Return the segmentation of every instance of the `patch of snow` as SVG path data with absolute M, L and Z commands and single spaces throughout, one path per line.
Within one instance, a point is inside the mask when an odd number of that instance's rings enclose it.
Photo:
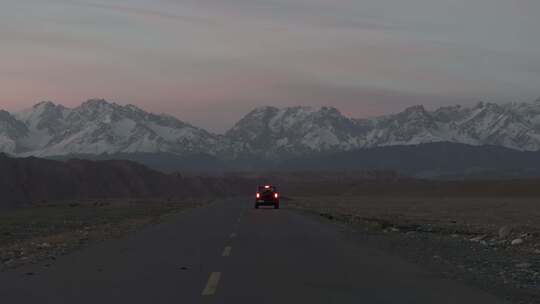
M 133 130 L 136 126 L 136 122 L 130 119 L 129 119 L 124 118 L 119 121 L 114 123 L 112 127 L 112 129 L 115 135 L 121 137 L 126 137 L 132 134 Z

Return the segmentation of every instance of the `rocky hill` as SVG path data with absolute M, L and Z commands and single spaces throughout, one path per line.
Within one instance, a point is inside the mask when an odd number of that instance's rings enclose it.
M 206 177 L 185 177 L 178 174 L 166 174 L 152 170 L 135 162 L 114 160 L 104 161 L 75 160 L 59 161 L 36 158 L 12 158 L 0 153 L 0 207 L 8 207 L 28 205 L 45 201 L 68 200 L 102 198 L 173 198 L 196 197 L 210 195 L 234 195 L 248 193 L 256 183 L 247 179 L 232 177 L 222 177 L 218 178 Z

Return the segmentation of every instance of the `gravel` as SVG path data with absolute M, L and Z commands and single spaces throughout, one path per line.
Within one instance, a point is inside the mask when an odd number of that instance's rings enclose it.
M 502 227 L 491 232 L 490 229 L 481 229 L 477 226 L 469 230 L 465 224 L 452 230 L 432 224 L 402 225 L 400 220 L 393 222 L 392 217 L 385 217 L 365 219 L 349 214 L 337 213 L 324 209 L 318 209 L 295 202 L 290 205 L 305 214 L 315 215 L 322 220 L 333 223 L 346 224 L 348 236 L 427 268 L 433 272 L 453 280 L 461 281 L 468 285 L 481 289 L 514 303 L 540 303 L 540 241 L 536 233 L 528 233 L 507 227 Z

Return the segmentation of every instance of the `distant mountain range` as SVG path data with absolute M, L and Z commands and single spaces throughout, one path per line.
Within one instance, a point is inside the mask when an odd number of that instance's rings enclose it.
M 78 107 L 71 109 L 49 102 L 42 102 L 29 109 L 11 115 L 6 112 L 0 113 L 0 149 L 10 154 L 26 156 L 47 156 L 77 154 L 127 153 L 142 152 L 167 152 L 177 154 L 197 153 L 202 152 L 216 154 L 217 142 L 218 137 L 204 130 L 194 127 L 171 116 L 148 113 L 132 105 L 122 106 L 102 100 L 89 100 Z
M 19 156 L 56 156 L 82 154 L 93 155 L 127 153 L 166 153 L 184 157 L 191 155 L 206 155 L 226 160 L 235 160 L 244 158 L 267 159 L 281 159 L 321 153 L 343 152 L 376 147 L 414 145 L 438 142 L 458 143 L 477 146 L 486 145 L 499 146 L 521 151 L 540 151 L 540 102 L 499 104 L 481 103 L 471 107 L 452 106 L 429 111 L 422 106 L 413 106 L 399 113 L 379 117 L 358 119 L 346 117 L 333 107 L 292 107 L 286 108 L 262 107 L 251 111 L 223 135 L 215 134 L 181 121 L 169 115 L 148 113 L 132 105 L 123 106 L 103 100 L 90 100 L 75 108 L 69 108 L 49 102 L 43 102 L 16 114 L 0 110 L 0 151 Z
M 540 177 L 540 151 L 520 151 L 503 147 L 486 145 L 478 146 L 445 142 L 403 146 L 391 146 L 332 153 L 322 153 L 281 161 L 274 167 L 291 171 L 316 170 L 320 171 L 331 170 L 336 171 L 359 170 L 394 170 L 405 176 L 430 179 L 514 179 Z

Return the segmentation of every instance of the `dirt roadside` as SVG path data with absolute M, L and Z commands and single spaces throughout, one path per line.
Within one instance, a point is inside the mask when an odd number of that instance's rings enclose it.
M 359 238 L 371 245 L 426 267 L 447 278 L 461 281 L 517 303 L 540 303 L 540 211 L 538 198 L 484 197 L 426 197 L 312 196 L 291 197 L 287 203 L 288 207 L 308 215 L 337 224 L 352 238 Z
M 58 257 L 82 248 L 96 242 L 122 237 L 139 230 L 146 226 L 163 222 L 175 214 L 212 203 L 211 199 L 196 199 L 180 201 L 126 200 L 94 200 L 39 204 L 26 208 L 11 210 L 3 210 L 0 216 L 0 271 L 45 261 L 47 266 L 52 266 Z

